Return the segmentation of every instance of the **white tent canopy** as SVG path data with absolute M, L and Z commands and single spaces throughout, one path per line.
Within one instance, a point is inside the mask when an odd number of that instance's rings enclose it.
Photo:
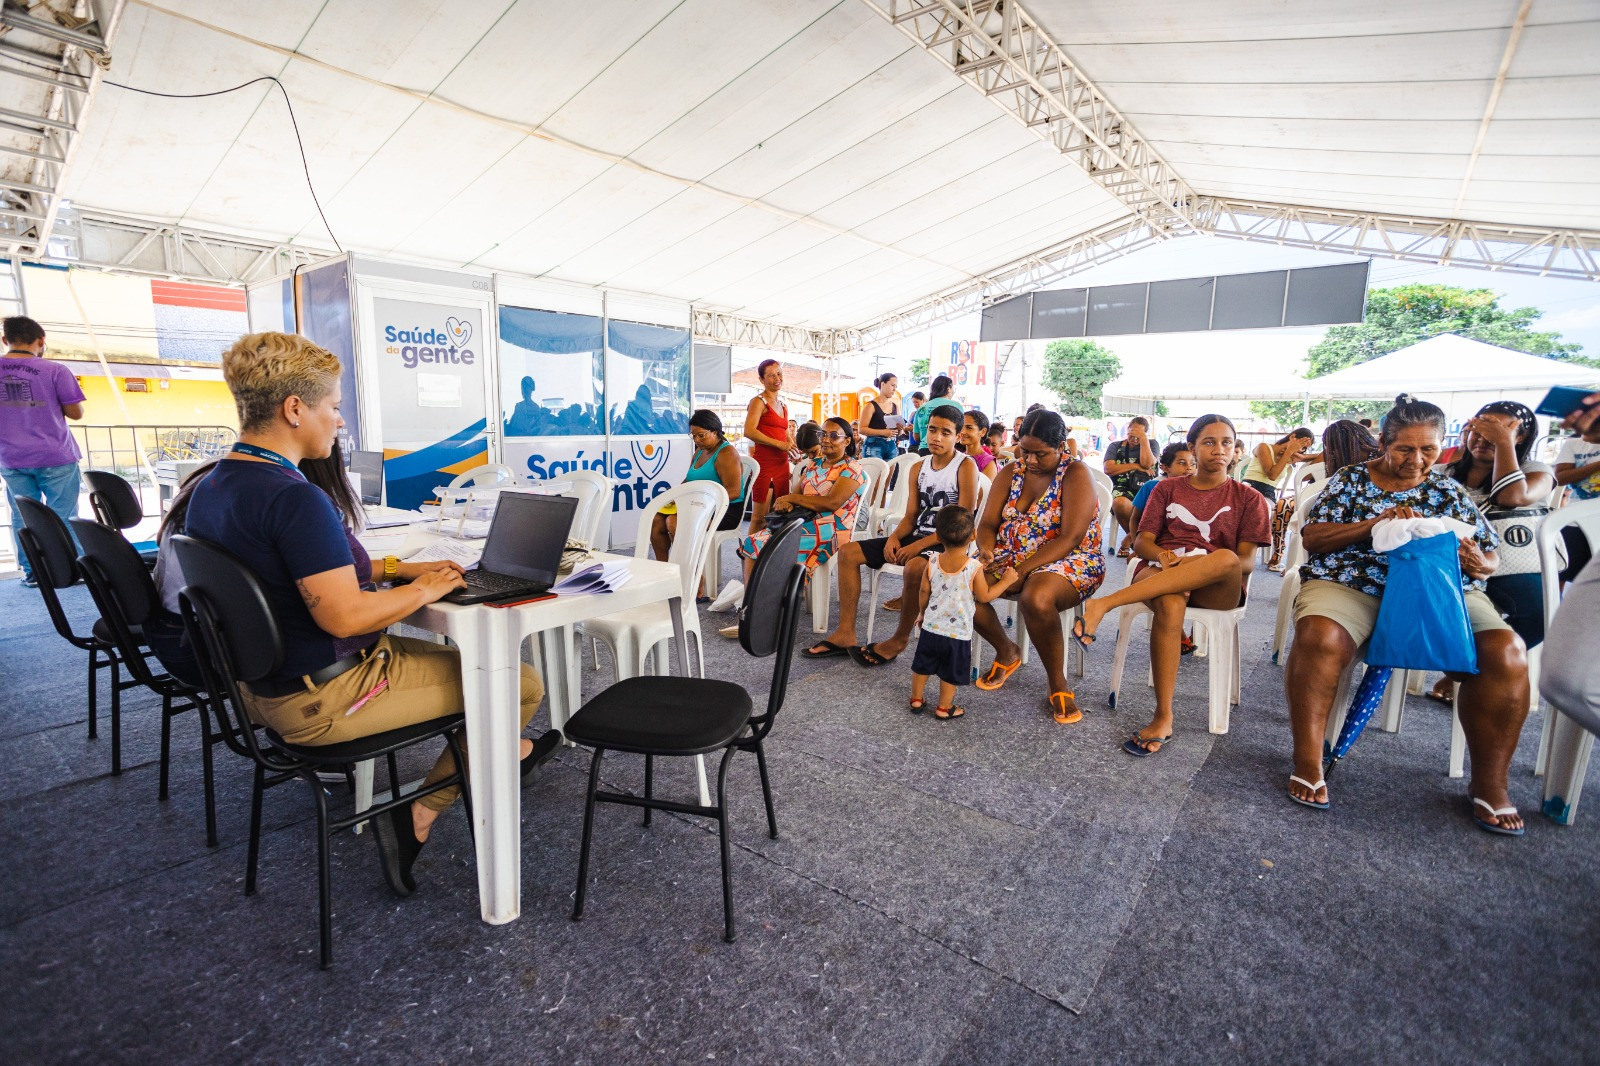
M 1450 334 L 1438 336 L 1318 378 L 1219 384 L 1198 389 L 1160 393 L 1163 400 L 1212 400 L 1235 399 L 1268 400 L 1344 399 L 1384 400 L 1406 391 L 1418 395 L 1523 392 L 1546 389 L 1554 385 L 1586 385 L 1600 381 L 1600 370 L 1579 364 L 1544 358 Z M 1147 391 L 1114 384 L 1110 390 L 1138 396 Z

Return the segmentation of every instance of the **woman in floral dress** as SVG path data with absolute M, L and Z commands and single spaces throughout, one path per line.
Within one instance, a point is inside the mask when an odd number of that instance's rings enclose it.
M 865 483 L 863 471 L 855 456 L 849 420 L 836 416 L 827 420 L 822 429 L 819 457 L 806 461 L 798 470 L 800 491 L 780 496 L 772 506 L 772 511 L 779 513 L 796 510 L 811 512 L 802 522 L 803 526 L 796 559 L 806 567 L 808 576 L 829 559 L 851 535 L 862 497 L 861 490 Z M 769 531 L 763 528 L 754 531 L 739 543 L 738 552 L 744 560 L 745 578 L 747 582 L 755 560 L 770 539 Z M 720 631 L 725 636 L 737 638 L 738 626 L 732 625 Z
M 1082 718 L 1064 670 L 1064 635 L 1059 616 L 1093 594 L 1105 577 L 1099 508 L 1091 476 L 1081 462 L 1066 453 L 1066 424 L 1057 413 L 1040 409 L 1026 416 L 1017 439 L 1016 459 L 998 472 L 977 535 L 978 554 L 992 580 L 1012 566 L 1017 572 L 1017 597 L 1023 622 L 1045 668 L 1049 683 L 1048 703 L 1055 721 L 1068 725 Z M 995 659 L 987 674 L 976 683 L 981 690 L 999 690 L 1020 665 L 1020 649 L 1004 628 L 991 604 L 977 607 L 974 623 L 977 632 L 995 648 Z

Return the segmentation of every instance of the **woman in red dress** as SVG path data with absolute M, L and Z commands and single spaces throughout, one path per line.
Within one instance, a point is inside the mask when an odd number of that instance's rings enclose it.
M 758 376 L 765 390 L 750 400 L 744 427 L 744 436 L 751 441 L 750 456 L 758 462 L 759 470 L 752 490 L 754 502 L 751 529 L 764 528 L 764 515 L 771 501 L 790 492 L 789 454 L 796 444 L 790 431 L 787 411 L 779 396 L 783 380 L 781 365 L 774 359 L 766 359 L 758 365 Z

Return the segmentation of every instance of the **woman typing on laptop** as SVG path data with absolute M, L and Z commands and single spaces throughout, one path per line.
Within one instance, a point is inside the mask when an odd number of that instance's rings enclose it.
M 239 443 L 195 489 L 190 499 L 185 532 L 230 549 L 258 576 L 283 633 L 284 657 L 280 673 L 243 688 L 249 715 L 290 742 L 309 745 L 334 744 L 463 711 L 461 667 L 456 648 L 384 633 L 388 626 L 464 585 L 459 566 L 447 562 L 406 568 L 391 557 L 377 567 L 353 543 L 330 495 L 307 480 L 296 464 L 330 456 L 342 424 L 338 358 L 296 334 L 260 333 L 243 337 L 223 355 L 223 373 L 237 404 L 241 428 Z M 411 868 L 438 815 L 456 799 L 456 789 L 445 789 L 374 820 L 383 870 L 390 887 L 402 897 L 415 891 Z M 544 696 L 543 683 L 530 666 L 522 666 L 521 721 L 525 727 Z M 522 740 L 523 774 L 554 751 L 560 737 L 550 732 L 537 743 Z M 454 771 L 453 760 L 446 747 L 428 776 L 432 782 Z M 370 580 L 413 579 L 389 588 L 371 588 Z

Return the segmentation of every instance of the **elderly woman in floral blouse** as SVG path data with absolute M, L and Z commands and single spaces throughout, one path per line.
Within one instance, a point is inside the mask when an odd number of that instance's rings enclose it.
M 1372 529 L 1385 518 L 1445 517 L 1475 525 L 1476 535 L 1459 543 L 1463 598 L 1476 645 L 1479 673 L 1453 677 L 1462 684 L 1458 711 L 1471 758 L 1470 805 L 1475 822 L 1488 832 L 1520 836 L 1524 824 L 1507 791 L 1509 765 L 1530 703 L 1525 646 L 1484 593 L 1484 580 L 1496 571 L 1498 539 L 1460 485 L 1435 469 L 1446 421 L 1442 409 L 1403 395 L 1383 421 L 1378 457 L 1346 467 L 1332 477 L 1306 516 L 1301 538 L 1309 559 L 1301 572 L 1303 583 L 1294 605 L 1295 637 L 1284 676 L 1294 740 L 1294 767 L 1289 794 L 1298 803 L 1323 809 L 1330 805 L 1321 766 L 1325 730 L 1340 675 L 1372 633 L 1384 593 L 1388 561 L 1371 543 Z

